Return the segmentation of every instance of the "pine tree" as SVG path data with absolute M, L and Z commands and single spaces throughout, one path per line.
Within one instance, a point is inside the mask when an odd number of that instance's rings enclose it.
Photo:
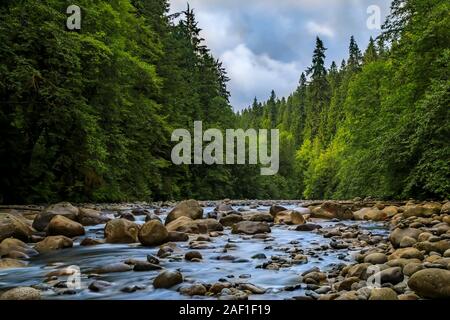
M 378 55 L 374 39 L 371 36 L 369 42 L 369 43 L 364 55 L 363 59 L 365 64 L 367 64 L 376 60 Z
M 356 71 L 360 70 L 361 65 L 362 61 L 362 55 L 360 50 L 354 38 L 354 36 L 351 36 L 349 48 L 349 57 L 347 67 L 352 71 Z

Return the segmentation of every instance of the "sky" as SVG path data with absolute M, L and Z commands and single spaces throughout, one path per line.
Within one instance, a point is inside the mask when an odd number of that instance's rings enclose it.
M 222 61 L 230 79 L 228 86 L 231 96 L 230 101 L 235 111 L 248 107 L 256 96 L 259 101 L 267 100 L 273 88 L 278 97 L 287 96 L 296 89 L 301 73 L 311 64 L 316 35 L 322 39 L 327 49 L 326 55 L 328 67 L 334 59 L 339 66 L 341 61 L 348 58 L 349 37 L 353 34 L 362 52 L 367 46 L 370 36 L 376 37 L 380 32 L 377 23 L 377 12 L 382 24 L 389 13 L 391 0 L 189 0 L 189 4 L 194 10 L 199 26 L 202 30 L 201 35 L 215 57 Z M 188 0 L 170 0 L 171 12 L 179 12 L 186 8 Z

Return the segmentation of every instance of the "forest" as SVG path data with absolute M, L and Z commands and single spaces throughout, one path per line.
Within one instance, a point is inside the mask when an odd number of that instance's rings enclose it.
M 449 118 L 450 2 L 440 0 L 394 0 L 380 37 L 370 40 L 367 48 L 359 48 L 354 38 L 350 38 L 348 56 L 337 62 L 326 61 L 326 44 L 317 36 L 310 65 L 299 77 L 298 88 L 287 97 L 279 97 L 272 90 L 266 101 L 256 101 L 242 112 L 233 112 L 227 88 L 228 76 L 221 62 L 213 56 L 201 36 L 201 27 L 196 20 L 195 11 L 188 6 L 184 12 L 169 14 L 169 0 L 143 0 L 77 1 L 83 15 L 81 31 L 71 31 L 66 28 L 66 8 L 73 2 L 65 0 L 2 0 L 0 8 L 0 203 L 47 203 L 59 201 L 89 202 L 150 201 L 191 198 L 200 199 L 350 199 L 356 197 L 371 197 L 381 199 L 448 199 L 450 192 L 450 123 Z M 224 129 L 231 128 L 277 128 L 280 132 L 280 170 L 276 176 L 260 176 L 258 165 L 176 165 L 171 162 L 171 132 L 178 128 L 191 128 L 196 120 L 202 120 L 205 127 Z

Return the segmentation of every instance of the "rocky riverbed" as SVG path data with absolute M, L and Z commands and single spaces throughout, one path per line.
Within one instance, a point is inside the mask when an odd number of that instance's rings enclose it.
M 389 202 L 355 199 L 351 201 L 234 201 L 230 200 L 201 202 L 190 200 L 177 203 L 161 203 L 105 204 L 101 205 L 60 203 L 46 207 L 32 206 L 0 206 L 0 299 L 264 299 L 337 300 L 405 300 L 450 298 L 450 202 Z

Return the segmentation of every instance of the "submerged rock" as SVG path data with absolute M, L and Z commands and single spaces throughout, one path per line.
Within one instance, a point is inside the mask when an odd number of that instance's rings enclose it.
M 200 252 L 198 251 L 190 251 L 185 254 L 185 259 L 188 261 L 192 261 L 193 259 L 197 259 L 201 260 L 203 258 Z
M 98 274 L 112 273 L 121 272 L 125 272 L 129 271 L 133 269 L 133 267 L 125 263 L 112 263 L 93 270 L 92 272 Z
M 243 234 L 247 234 L 251 235 L 261 233 L 268 233 L 272 232 L 268 224 L 264 222 L 243 221 L 238 223 L 237 223 L 232 226 L 232 233 L 235 234 L 241 233 Z
M 296 226 L 295 229 L 297 231 L 312 231 L 317 229 L 321 229 L 323 227 L 317 224 L 309 223 L 307 223 Z
M 178 284 L 183 282 L 183 278 L 182 274 L 178 271 L 173 271 L 165 270 L 158 274 L 158 276 L 154 279 L 153 284 L 154 288 L 156 289 L 161 288 L 165 288 L 167 289 L 172 287 Z
M 111 287 L 112 283 L 106 281 L 100 280 L 95 280 L 88 286 L 89 290 L 93 291 L 94 292 L 98 292 L 103 291 L 110 287 Z

